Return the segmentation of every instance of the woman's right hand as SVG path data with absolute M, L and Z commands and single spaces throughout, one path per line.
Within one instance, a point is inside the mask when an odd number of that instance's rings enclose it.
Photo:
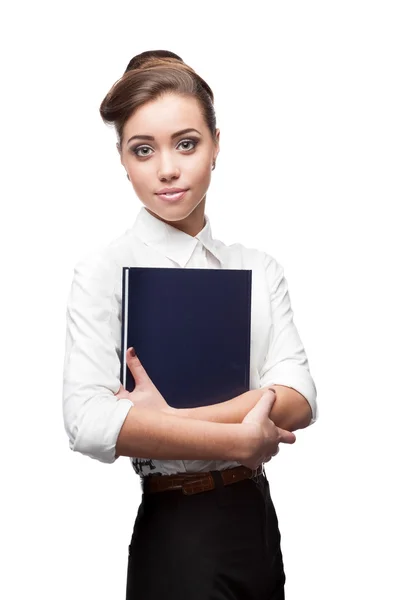
M 268 461 L 280 451 L 278 446 L 280 442 L 292 444 L 296 441 L 296 437 L 294 433 L 277 427 L 269 417 L 270 412 L 276 397 L 275 392 L 269 388 L 253 408 L 247 414 L 242 422 L 242 427 L 245 427 L 245 435 L 248 440 L 248 452 L 244 458 L 244 460 L 240 459 L 241 464 L 255 470 L 259 466 L 263 463 Z
M 138 406 L 162 411 L 168 414 L 175 414 L 175 409 L 168 404 L 151 379 L 148 374 L 136 353 L 135 349 L 131 347 L 126 350 L 126 363 L 134 379 L 135 387 L 133 391 L 129 392 L 121 385 L 116 395 L 118 399 L 123 398 L 127 398 L 131 400 L 135 406 Z

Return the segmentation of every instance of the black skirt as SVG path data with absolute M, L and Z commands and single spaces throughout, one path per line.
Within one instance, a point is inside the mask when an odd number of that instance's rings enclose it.
M 165 598 L 172 600 L 284 600 L 285 577 L 277 515 L 271 498 L 269 483 L 264 473 L 256 479 L 246 479 L 224 487 L 219 471 L 212 471 L 216 485 L 215 489 L 187 496 L 180 490 L 169 490 L 157 493 L 143 493 L 128 551 L 126 600 L 159 600 Z

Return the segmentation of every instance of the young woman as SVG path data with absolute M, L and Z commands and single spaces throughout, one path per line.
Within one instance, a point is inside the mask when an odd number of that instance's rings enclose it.
M 282 267 L 271 255 L 236 244 L 228 246 L 212 237 L 209 217 L 205 213 L 206 195 L 220 149 L 211 88 L 175 53 L 160 50 L 144 52 L 131 60 L 123 76 L 112 87 L 100 105 L 102 120 L 115 126 L 120 160 L 135 193 L 143 205 L 132 227 L 113 242 L 76 263 L 68 304 L 63 398 L 64 420 L 71 449 L 110 464 L 120 456 L 129 456 L 135 471 L 140 476 L 143 493 L 129 547 L 126 599 L 157 600 L 161 597 L 186 600 L 283 599 L 285 578 L 277 518 L 263 465 L 279 452 L 279 443 L 295 443 L 294 430 L 307 427 L 317 419 L 316 389 L 309 370 L 307 358 L 292 317 L 289 294 Z M 219 404 L 189 409 L 170 408 L 149 377 L 134 349 L 129 349 L 125 358 L 135 380 L 135 390 L 129 394 L 120 384 L 121 344 L 121 275 L 123 266 L 146 266 L 179 268 L 252 269 L 251 360 L 250 391 Z

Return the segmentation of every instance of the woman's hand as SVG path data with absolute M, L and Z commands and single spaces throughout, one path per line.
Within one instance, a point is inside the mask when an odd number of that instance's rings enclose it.
M 247 441 L 247 447 L 248 451 L 244 457 L 240 459 L 241 464 L 251 469 L 255 469 L 263 463 L 268 461 L 279 452 L 279 443 L 284 443 L 293 444 L 296 440 L 295 434 L 276 426 L 269 416 L 276 397 L 275 392 L 272 388 L 268 388 L 254 407 L 247 414 L 242 423 Z
M 130 393 L 121 385 L 116 395 L 118 399 L 123 398 L 128 398 L 137 406 L 160 410 L 168 414 L 175 414 L 176 408 L 169 406 L 164 398 L 152 381 L 145 370 L 144 367 L 136 354 L 131 352 L 132 348 L 129 348 L 126 353 L 126 362 L 133 376 L 135 383 L 135 389 Z

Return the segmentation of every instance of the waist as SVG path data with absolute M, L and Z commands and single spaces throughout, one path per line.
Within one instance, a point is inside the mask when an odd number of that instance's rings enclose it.
M 148 475 L 141 478 L 143 493 L 153 493 L 180 490 L 183 494 L 188 495 L 214 490 L 217 484 L 214 476 L 215 470 L 190 473 L 178 473 L 167 475 Z M 254 470 L 243 465 L 216 471 L 220 474 L 223 485 L 230 485 L 245 479 L 256 479 L 264 475 L 263 464 Z
M 169 475 L 174 474 L 206 472 L 216 470 L 220 471 L 229 468 L 240 466 L 241 462 L 230 460 L 223 460 L 199 459 L 193 460 L 138 458 L 130 458 L 134 470 L 141 478 L 150 475 Z

